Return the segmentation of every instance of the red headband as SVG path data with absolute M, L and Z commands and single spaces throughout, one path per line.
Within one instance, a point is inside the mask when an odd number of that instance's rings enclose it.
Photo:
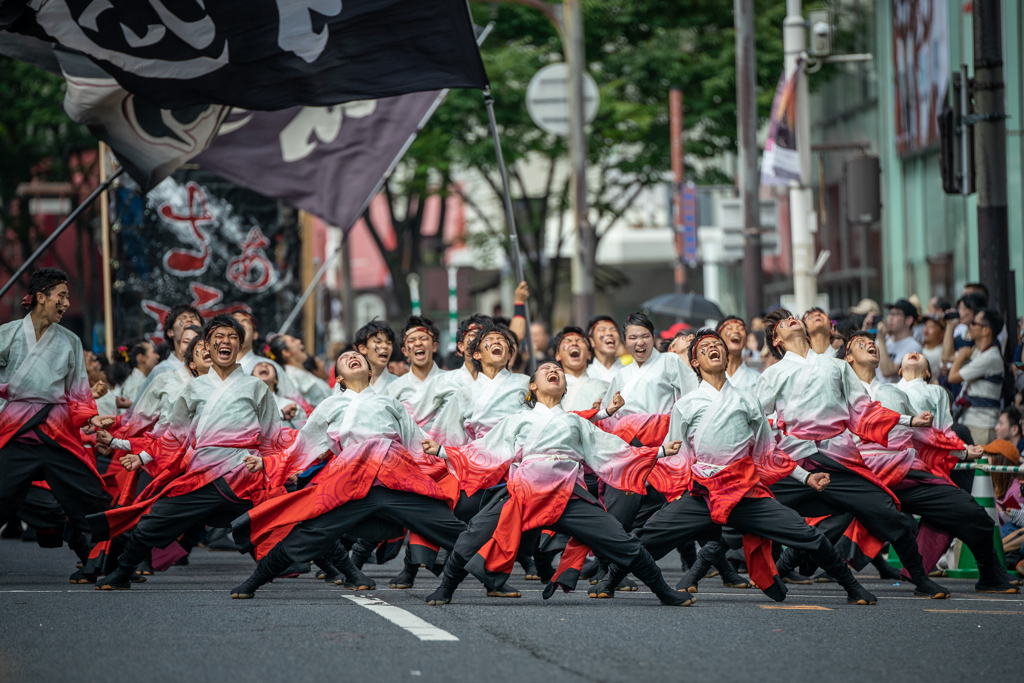
M 421 326 L 416 326 L 406 331 L 403 336 L 403 343 L 410 333 L 421 330 L 428 334 L 431 338 L 437 340 L 433 333 L 425 327 Z
M 35 293 L 24 295 L 21 301 L 21 306 L 26 310 L 31 310 L 35 300 Z M 45 292 L 61 284 L 67 285 L 67 280 L 61 280 L 39 291 Z

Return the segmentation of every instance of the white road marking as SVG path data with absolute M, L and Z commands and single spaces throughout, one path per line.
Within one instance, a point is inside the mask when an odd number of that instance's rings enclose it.
M 411 633 L 421 640 L 426 641 L 459 641 L 457 637 L 452 634 L 429 623 L 407 611 L 389 604 L 380 599 L 354 595 L 345 595 L 344 597 L 361 606 L 366 608 Z

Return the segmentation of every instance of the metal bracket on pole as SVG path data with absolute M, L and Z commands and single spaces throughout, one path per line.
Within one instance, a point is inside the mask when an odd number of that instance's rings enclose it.
M 70 214 L 21 266 L 0 290 L 0 298 L 10 289 L 17 280 L 57 238 L 72 223 L 76 220 L 83 210 L 91 204 L 105 191 L 109 188 L 113 181 L 122 175 L 124 171 L 124 166 L 116 170 L 104 181 L 77 207 Z
M 510 192 L 509 184 L 498 132 L 494 110 L 494 102 L 489 86 L 484 89 L 484 97 L 488 115 L 490 130 L 494 144 L 497 161 L 503 189 L 505 213 L 510 235 L 513 266 L 519 282 L 525 281 L 523 268 Z M 525 308 L 526 328 L 525 340 L 530 359 L 530 363 L 527 369 L 531 375 L 536 365 L 535 351 L 533 347 L 531 329 L 531 319 L 528 304 Z

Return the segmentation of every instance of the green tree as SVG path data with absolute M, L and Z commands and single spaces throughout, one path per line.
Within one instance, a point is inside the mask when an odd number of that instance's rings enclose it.
M 736 149 L 735 51 L 731 0 L 693 0 L 673 3 L 662 0 L 584 0 L 587 68 L 598 84 L 602 101 L 595 121 L 588 129 L 589 205 L 599 238 L 633 203 L 643 189 L 666 180 L 669 169 L 668 89 L 679 86 L 684 94 L 685 150 L 688 179 L 701 183 L 732 182 L 715 167 L 702 163 Z M 511 0 L 495 3 L 474 2 L 471 6 L 477 24 L 496 23 L 481 51 L 491 81 L 502 144 L 508 170 L 524 264 L 539 319 L 550 321 L 556 293 L 568 280 L 568 259 L 545 257 L 545 244 L 556 244 L 561 234 L 561 218 L 569 209 L 569 179 L 557 163 L 567 155 L 566 139 L 542 133 L 530 120 L 524 103 L 528 81 L 539 68 L 562 59 L 562 46 L 554 25 L 528 0 Z M 406 181 L 390 183 L 390 198 L 425 196 L 424 192 L 460 193 L 469 211 L 484 223 L 487 231 L 472 238 L 476 245 L 498 252 L 510 250 L 506 221 L 492 218 L 503 197 L 482 96 L 478 91 L 453 91 L 419 136 L 404 161 Z M 767 118 L 776 83 L 783 68 L 782 27 L 786 4 L 781 0 L 762 0 L 757 3 L 757 73 L 760 115 Z M 468 172 L 481 180 L 487 192 L 466 192 L 454 182 Z M 397 260 L 393 259 L 396 286 L 405 280 Z M 415 228 L 415 221 L 405 221 L 407 229 Z M 526 178 L 529 169 L 541 175 Z
M 12 263 L 5 253 L 0 253 L 0 265 L 12 274 L 48 235 L 39 232 L 29 212 L 27 201 L 17 201 L 16 191 L 18 184 L 36 179 L 41 181 L 72 182 L 76 177 L 88 179 L 94 169 L 72 168 L 72 161 L 77 151 L 98 145 L 85 127 L 71 121 L 62 107 L 66 85 L 62 78 L 15 59 L 0 57 L 0 149 L 0 222 L 5 232 L 5 243 L 15 242 L 19 253 Z M 77 222 L 80 243 L 91 244 L 91 233 L 89 227 L 90 212 Z M 74 283 L 73 295 L 84 297 L 83 283 Z M 83 250 L 79 250 L 77 264 L 81 273 Z M 61 267 L 69 268 L 54 251 L 55 257 Z M 86 316 L 89 307 L 83 306 Z

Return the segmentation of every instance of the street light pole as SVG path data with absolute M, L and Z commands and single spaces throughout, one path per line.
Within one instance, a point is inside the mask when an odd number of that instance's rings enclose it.
M 755 68 L 754 0 L 734 0 L 734 17 L 736 33 L 736 57 L 739 158 L 739 183 L 744 229 L 744 285 L 746 317 L 749 321 L 762 310 L 763 275 L 761 259 L 759 180 L 757 164 L 757 142 L 756 138 L 758 114 L 756 95 Z
M 813 307 L 817 296 L 817 286 L 814 268 L 814 241 L 811 232 L 811 222 L 813 218 L 813 195 L 809 185 L 811 170 L 811 160 L 808 89 L 806 73 L 802 67 L 798 68 L 800 59 L 806 48 L 806 23 L 802 13 L 802 0 L 787 0 L 787 15 L 784 21 L 785 74 L 787 79 L 796 77 L 796 112 L 795 131 L 800 170 L 800 186 L 790 188 L 790 211 L 793 281 L 796 315 L 800 315 Z
M 582 0 L 563 0 L 562 9 L 563 47 L 570 75 L 568 86 L 569 118 L 569 147 L 572 171 L 571 199 L 577 243 L 571 262 L 571 278 L 575 323 L 583 328 L 594 313 L 594 281 L 596 261 L 596 236 L 594 228 L 589 219 L 586 174 L 587 143 L 585 131 L 584 74 L 586 67 L 585 57 Z

